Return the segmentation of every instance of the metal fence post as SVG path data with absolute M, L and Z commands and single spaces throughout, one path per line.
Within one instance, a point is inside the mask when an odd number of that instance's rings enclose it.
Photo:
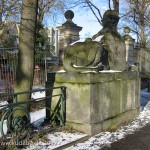
M 51 110 L 50 112 L 51 107 L 52 97 L 48 98 L 50 96 L 52 96 L 53 92 L 54 83 L 55 79 L 55 73 L 49 73 L 48 76 L 49 78 L 48 79 L 50 80 L 46 81 L 46 85 L 45 83 L 46 87 L 47 88 L 51 88 L 47 90 L 46 91 L 45 105 L 46 109 L 46 118 L 44 120 L 45 122 L 49 122 L 51 120 L 50 115 L 51 117 Z
M 62 125 L 64 125 L 66 120 L 66 87 L 62 87 L 61 90 L 61 110 L 60 110 L 62 121 Z
M 150 80 L 148 80 L 148 92 L 150 92 Z

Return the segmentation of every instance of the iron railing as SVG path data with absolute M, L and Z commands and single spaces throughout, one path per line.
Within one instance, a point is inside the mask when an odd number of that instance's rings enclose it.
M 18 59 L 18 48 L 0 48 L 0 79 L 1 87 L 0 92 L 7 93 L 11 93 L 12 89 L 12 86 L 15 80 L 16 76 L 17 65 Z M 41 85 L 45 84 L 45 80 L 46 66 L 45 58 L 47 57 L 48 53 L 40 51 L 38 51 L 37 53 L 36 51 L 34 63 L 35 64 L 34 73 L 34 79 L 33 84 L 36 85 Z
M 18 48 L 4 48 L 0 47 L 0 95 L 11 93 L 13 93 L 15 78 L 16 80 L 16 74 L 18 59 Z M 34 75 L 33 86 L 45 85 L 46 78 L 47 72 L 50 66 L 50 62 L 53 60 L 53 62 L 57 61 L 51 58 L 55 58 L 53 57 L 51 52 L 48 52 L 40 50 L 35 52 L 35 58 L 34 62 L 35 66 L 34 71 Z M 8 100 L 6 98 L 0 98 L 0 101 Z M 52 59 L 51 61 L 50 58 Z
M 0 48 L 0 94 L 5 93 L 12 93 L 13 91 L 13 84 L 15 80 L 16 76 L 17 61 L 18 57 L 17 52 L 18 54 L 18 49 L 16 48 Z
M 11 140 L 19 142 L 26 138 L 30 133 L 30 137 L 31 135 L 32 127 L 30 114 L 31 114 L 29 110 L 28 111 L 28 106 L 31 105 L 35 104 L 39 102 L 44 102 L 45 116 L 45 120 L 41 123 L 45 123 L 47 124 L 46 129 L 43 128 L 42 134 L 43 133 L 45 129 L 47 133 L 48 130 L 52 130 L 52 128 L 55 128 L 59 126 L 63 126 L 65 123 L 65 116 L 66 112 L 65 108 L 66 102 L 66 87 L 62 86 L 60 87 L 55 87 L 51 88 L 34 90 L 27 92 L 22 92 L 0 96 L 0 98 L 3 97 L 12 97 L 13 101 L 13 103 L 2 105 L 0 107 L 0 117 L 1 115 L 0 128 L 1 140 L 6 142 Z M 25 94 L 31 94 L 37 92 L 45 92 L 46 94 L 47 95 L 41 98 L 33 99 L 21 102 L 19 102 L 18 97 L 19 96 Z M 17 115 L 16 116 L 16 111 L 22 111 L 24 115 L 22 116 L 17 113 Z M 57 91 L 57 94 L 52 95 L 50 91 Z M 52 105 L 53 102 L 53 107 Z

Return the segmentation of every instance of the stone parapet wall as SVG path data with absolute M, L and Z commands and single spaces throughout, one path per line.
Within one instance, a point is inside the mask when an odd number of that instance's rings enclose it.
M 140 49 L 139 56 L 140 61 L 139 59 L 140 63 L 139 61 L 140 64 L 139 64 L 141 76 L 143 77 L 150 78 L 150 50 L 146 49 Z
M 67 123 L 71 126 L 76 129 L 84 132 L 88 134 L 95 134 L 100 132 L 106 130 L 114 128 L 123 123 L 125 123 L 132 119 L 139 113 L 140 105 L 140 80 L 138 72 L 120 72 L 110 73 L 104 72 L 106 73 L 61 73 L 57 74 L 48 73 L 48 82 L 52 79 L 55 80 L 54 86 L 58 86 L 62 85 L 67 87 L 66 113 L 66 117 Z M 52 94 L 57 94 L 56 92 Z

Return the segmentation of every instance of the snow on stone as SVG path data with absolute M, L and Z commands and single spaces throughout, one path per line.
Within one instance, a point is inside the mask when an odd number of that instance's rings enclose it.
M 92 41 L 97 41 L 98 42 L 102 40 L 100 39 L 102 39 L 104 35 L 100 35 L 102 36 L 99 36 L 95 39 Z
M 63 73 L 67 71 L 64 70 L 58 70 L 60 71 L 56 71 L 56 73 Z
M 121 72 L 123 71 L 113 70 L 102 70 L 104 71 L 99 71 L 99 73 L 110 73 Z M 95 71 L 82 71 L 84 72 L 80 72 L 83 73 L 98 73 Z M 95 67 L 88 67 L 91 68 L 97 68 Z M 77 67 L 76 66 L 76 68 L 77 68 Z
M 81 39 L 79 40 L 74 42 L 69 45 L 71 46 L 75 44 L 75 43 L 84 42 L 85 42 L 86 39 Z M 102 40 L 103 35 L 99 36 L 95 39 L 92 41 L 100 42 L 101 38 Z M 92 39 L 91 38 L 91 40 L 92 40 Z
M 95 71 L 82 71 L 84 72 L 80 72 L 83 73 L 98 73 Z
M 91 69 L 95 69 L 99 67 L 97 66 L 86 66 L 88 67 L 82 66 L 78 66 L 74 64 L 73 65 L 74 68 L 78 68 Z
M 74 42 L 70 44 L 70 46 L 74 45 L 76 43 L 80 42 L 84 42 L 85 40 L 86 39 L 81 39 L 79 40 Z
M 66 71 L 62 69 L 63 70 L 56 71 L 52 71 L 49 73 L 65 73 Z
M 123 71 L 115 70 L 105 70 L 101 71 L 98 72 L 102 73 L 113 73 L 117 72 L 121 72 Z

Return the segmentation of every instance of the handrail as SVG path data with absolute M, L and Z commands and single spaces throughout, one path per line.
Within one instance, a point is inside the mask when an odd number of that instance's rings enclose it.
M 0 98 L 2 98 L 10 96 L 14 96 L 23 94 L 27 94 L 31 93 L 29 94 L 36 92 L 40 91 L 39 92 L 50 90 L 55 89 L 63 88 L 65 86 L 58 86 L 60 87 L 55 87 L 51 88 L 53 87 L 49 88 L 40 89 L 36 89 L 29 91 L 21 92 L 11 93 L 0 95 Z
M 32 99 L 25 101 L 21 102 L 17 102 L 9 104 L 1 105 L 0 106 L 1 107 L 2 107 L 2 109 L 1 108 L 0 109 L 1 110 L 4 110 L 3 109 L 5 107 L 13 107 L 17 105 L 15 104 L 19 105 L 24 104 L 31 104 L 35 102 L 39 102 L 39 100 L 44 100 L 42 99 L 44 98 L 46 97 L 43 97 L 41 98 L 37 98 L 33 100 L 34 99 Z M 58 96 L 61 96 L 61 94 L 56 94 L 58 95 L 46 96 L 47 97 L 46 98 L 50 98 Z
M 1 96 L 0 97 L 12 96 L 13 100 L 14 98 L 14 103 L 6 104 L 0 106 L 0 112 L 1 116 L 0 125 L 0 136 L 1 134 L 3 140 L 7 140 L 8 142 L 7 136 L 4 132 L 4 128 L 3 128 L 6 121 L 7 129 L 7 131 L 9 131 L 13 137 L 14 140 L 18 142 L 19 140 L 19 142 L 25 139 L 29 133 L 31 124 L 30 113 L 28 109 L 27 108 L 28 105 L 37 103 L 37 102 L 41 101 L 45 101 L 45 107 L 44 107 L 46 111 L 46 117 L 45 119 L 46 123 L 50 123 L 55 122 L 56 126 L 63 126 L 65 123 L 65 117 L 66 111 L 65 107 L 66 103 L 66 87 L 64 86 L 58 86 L 60 87 L 55 87 L 40 89 L 33 90 L 31 91 L 21 92 L 10 94 L 5 95 Z M 52 92 L 47 92 L 46 96 L 40 98 L 32 99 L 20 102 L 17 101 L 17 97 L 18 95 L 32 93 L 37 92 L 48 91 L 48 90 Z M 56 89 L 60 89 L 60 92 L 55 94 L 51 94 L 53 93 L 52 91 Z M 55 106 L 53 108 L 51 107 L 52 99 L 53 97 L 55 102 Z M 23 116 L 19 113 L 15 113 L 18 111 L 22 111 L 24 115 Z M 15 139 L 14 137 L 15 134 Z M 58 100 L 57 98 L 58 96 Z
M 9 50 L 16 49 L 20 49 L 17 47 L 7 48 L 1 47 L 0 46 L 0 50 Z

